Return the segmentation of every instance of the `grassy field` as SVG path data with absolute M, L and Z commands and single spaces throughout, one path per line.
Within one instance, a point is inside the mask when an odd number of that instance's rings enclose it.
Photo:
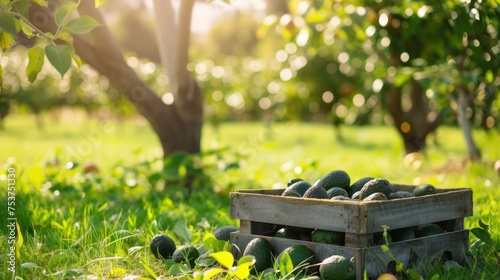
M 205 154 L 196 159 L 197 165 L 209 178 L 199 179 L 197 191 L 190 194 L 172 184 L 164 191 L 159 145 L 150 128 L 141 120 L 112 121 L 102 122 L 80 119 L 47 123 L 44 130 L 38 130 L 33 119 L 27 116 L 8 118 L 4 131 L 0 131 L 0 153 L 9 164 L 15 164 L 17 177 L 16 212 L 23 240 L 17 260 L 19 276 L 23 279 L 43 278 L 56 279 L 90 276 L 101 278 L 147 277 L 172 275 L 166 265 L 153 258 L 148 249 L 149 240 L 157 233 L 167 233 L 179 244 L 184 243 L 201 244 L 203 235 L 222 225 L 237 225 L 237 221 L 229 218 L 229 192 L 235 189 L 284 187 L 289 179 L 299 177 L 313 182 L 332 169 L 342 169 L 349 173 L 353 181 L 365 176 L 382 177 L 396 183 L 410 184 L 431 183 L 441 188 L 470 187 L 474 192 L 474 216 L 466 219 L 466 228 L 477 227 L 480 219 L 491 225 L 490 232 L 497 242 L 482 254 L 486 262 L 476 267 L 442 272 L 439 279 L 496 279 L 499 275 L 494 254 L 499 251 L 498 240 L 500 233 L 499 217 L 500 177 L 493 171 L 493 163 L 500 158 L 500 134 L 496 132 L 475 131 L 474 136 L 483 151 L 483 161 L 472 163 L 466 160 L 466 150 L 459 129 L 447 127 L 440 128 L 432 138 L 425 153 L 416 161 L 405 161 L 403 147 L 395 130 L 390 127 L 343 127 L 341 142 L 331 126 L 322 124 L 290 123 L 267 126 L 260 123 L 225 123 L 216 128 L 207 124 L 204 129 L 202 146 Z M 67 168 L 67 161 L 82 163 L 94 162 L 102 172 L 96 174 L 83 174 L 81 167 Z M 185 221 L 192 235 L 187 241 L 175 233 L 178 223 Z M 7 279 L 7 255 L 1 252 L 0 278 Z M 8 243 L 8 231 L 2 227 L 0 245 L 4 248 Z M 7 206 L 6 192 L 2 191 L 0 199 Z M 7 189 L 5 175 L 0 180 L 3 189 Z M 6 174 L 8 164 L 4 164 L 2 174 Z M 7 215 L 3 206 L 2 219 Z M 476 238 L 471 234 L 471 243 Z

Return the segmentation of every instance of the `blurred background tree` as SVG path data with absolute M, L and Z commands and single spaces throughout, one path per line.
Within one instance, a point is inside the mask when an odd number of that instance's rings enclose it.
M 207 32 L 194 31 L 190 36 L 189 58 L 185 68 L 196 80 L 203 92 L 203 120 L 214 125 L 224 121 L 248 121 L 263 120 L 271 124 L 276 121 L 311 121 L 332 123 L 337 128 L 337 136 L 343 138 L 339 128 L 343 125 L 393 125 L 400 135 L 407 153 L 424 150 L 429 137 L 441 125 L 461 125 L 472 160 L 480 157 L 480 149 L 473 143 L 472 128 L 496 129 L 500 127 L 500 102 L 498 95 L 500 85 L 499 60 L 500 44 L 498 38 L 500 8 L 497 1 L 365 1 L 359 0 L 339 1 L 263 0 L 254 2 L 254 6 L 245 9 L 242 1 L 231 6 L 215 0 L 193 2 L 195 10 L 200 9 L 203 15 L 215 18 Z M 97 75 L 95 70 L 73 71 L 61 81 L 51 80 L 50 74 L 40 75 L 40 80 L 30 85 L 20 80 L 14 56 L 2 55 L 4 90 L 0 100 L 0 119 L 5 119 L 5 112 L 27 108 L 34 113 L 61 107 L 82 108 L 91 115 L 112 111 L 114 115 L 134 115 L 134 110 L 119 93 L 118 81 Z M 169 71 L 162 61 L 156 38 L 158 25 L 146 1 L 110 1 L 100 8 L 120 52 L 125 53 L 124 65 L 134 72 L 165 106 L 174 99 Z M 41 101 L 35 92 L 49 92 Z M 181 8 L 174 0 L 171 7 Z M 171 48 L 173 41 L 166 41 Z M 19 57 L 24 52 L 19 48 Z

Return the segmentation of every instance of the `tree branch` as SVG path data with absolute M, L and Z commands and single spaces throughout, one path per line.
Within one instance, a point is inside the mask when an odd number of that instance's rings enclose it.
M 178 39 L 178 47 L 176 68 L 175 71 L 177 72 L 178 84 L 179 88 L 189 87 L 190 80 L 190 76 L 188 71 L 186 67 L 188 63 L 189 59 L 189 49 L 191 29 L 192 13 L 193 8 L 194 4 L 194 0 L 185 0 L 181 2 L 179 15 L 178 32 L 177 41 Z M 186 102 L 185 100 L 193 98 L 188 96 L 182 96 L 182 102 Z
M 158 48 L 162 65 L 167 72 L 169 79 L 171 91 L 177 96 L 177 79 L 176 66 L 177 60 L 175 59 L 177 52 L 177 43 L 176 45 L 178 30 L 174 12 L 171 1 L 165 0 L 154 0 L 154 11 L 157 23 L 156 33 Z

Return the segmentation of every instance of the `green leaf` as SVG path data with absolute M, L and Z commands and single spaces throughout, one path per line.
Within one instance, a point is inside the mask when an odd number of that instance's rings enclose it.
M 71 65 L 71 54 L 72 52 L 68 45 L 49 45 L 45 47 L 45 52 L 47 57 L 49 61 L 56 69 L 61 75 L 61 78 L 68 71 Z
M 203 239 L 203 243 L 205 247 L 209 250 L 214 251 L 212 252 L 226 251 L 228 251 L 224 249 L 226 248 L 226 243 L 229 243 L 229 241 L 220 240 L 216 239 L 214 235 L 211 233 L 206 233 Z
M 209 256 L 214 258 L 219 264 L 228 269 L 229 269 L 233 266 L 234 262 L 234 258 L 232 254 L 230 252 L 222 251 L 221 252 L 217 252 L 209 254 Z
M 17 0 L 12 6 L 12 11 L 13 11 L 21 15 L 26 18 L 28 17 L 29 13 L 29 9 L 31 5 L 31 1 L 29 0 Z
M 279 280 L 278 275 L 277 277 L 274 273 L 274 271 L 268 271 L 270 272 L 265 272 L 263 276 L 262 275 L 262 280 Z
M 198 271 L 199 272 L 195 272 L 194 271 L 192 280 L 203 280 L 203 275 L 202 273 Z
M 174 263 L 168 270 L 169 277 L 170 276 L 178 276 L 186 274 L 189 270 L 186 267 L 179 263 Z
M 4 52 L 10 49 L 14 40 L 14 36 L 9 33 L 0 31 L 0 47 Z
M 210 267 L 214 265 L 215 265 L 216 261 L 215 259 L 209 256 L 208 255 L 212 252 L 210 251 L 207 252 L 201 255 L 195 261 L 196 265 L 200 267 Z
M 62 40 L 66 42 L 73 42 L 73 36 L 66 30 L 68 29 L 63 29 L 63 31 L 59 32 L 57 38 L 58 39 Z
M 418 273 L 415 269 L 408 269 L 406 272 L 410 280 L 419 280 L 423 279 L 421 275 L 419 274 Z
M 245 255 L 247 256 L 243 256 L 238 260 L 237 264 L 238 266 L 246 263 L 249 263 L 253 265 L 254 264 L 256 260 L 254 256 L 250 255 Z
M 80 34 L 84 34 L 89 32 L 100 25 L 98 21 L 91 17 L 86 15 L 83 16 L 78 18 L 76 18 L 69 21 L 68 21 L 64 28 L 70 32 Z
M 95 7 L 97 8 L 99 7 L 108 1 L 109 0 L 95 0 Z
M 479 226 L 484 229 L 487 230 L 488 230 L 490 226 L 486 224 L 480 219 L 479 222 Z
M 26 263 L 21 264 L 21 267 L 24 268 L 39 268 L 39 266 L 35 263 L 28 262 Z
M 21 28 L 22 32 L 28 37 L 26 38 L 32 38 L 34 35 L 34 29 L 27 23 L 23 20 L 19 20 L 19 21 Z
M 35 81 L 38 74 L 41 70 L 44 62 L 45 53 L 43 49 L 40 47 L 34 47 L 29 50 L 28 55 L 28 60 L 29 58 L 28 64 L 26 69 L 26 73 L 28 77 L 29 82 L 32 83 Z
M 16 222 L 17 235 L 16 242 L 16 256 L 18 259 L 21 258 L 20 249 L 23 245 L 24 241 L 22 233 L 20 229 L 20 227 L 18 223 Z
M 6 32 L 12 35 L 16 35 L 18 31 L 15 18 L 11 16 L 5 12 L 0 11 L 0 32 Z
M 280 273 L 281 277 L 283 278 L 285 277 L 293 271 L 294 267 L 291 258 L 287 252 L 284 252 L 280 259 L 279 265 Z
M 486 230 L 482 228 L 472 228 L 470 231 L 478 238 L 482 241 L 489 245 L 491 245 L 493 242 L 492 237 L 491 239 L 490 233 Z
M 396 271 L 398 272 L 402 272 L 404 270 L 404 266 L 402 262 L 398 261 L 397 260 L 396 267 Z
M 184 219 L 179 221 L 175 224 L 174 231 L 178 238 L 179 237 L 183 242 L 187 243 L 191 243 L 192 240 L 191 239 L 192 233 L 187 226 L 187 220 Z
M 234 271 L 229 272 L 232 276 L 236 276 L 239 279 L 247 279 L 250 275 L 250 269 L 252 265 L 252 263 L 247 262 L 245 263 L 239 264 Z
M 158 277 L 151 267 L 146 264 L 144 260 L 143 259 L 141 263 L 143 267 L 149 274 L 151 276 L 155 279 L 159 278 Z
M 57 8 L 54 14 L 54 19 L 57 26 L 61 27 L 66 20 L 69 15 L 74 11 L 75 11 L 78 6 L 75 2 L 68 2 L 68 3 Z
M 203 238 L 203 244 L 207 249 L 212 250 L 212 248 L 214 240 L 217 240 L 215 236 L 211 233 L 206 233 Z
M 399 69 L 398 70 L 394 80 L 394 86 L 399 87 L 403 86 L 405 84 L 412 78 L 415 71 L 413 68 L 408 67 L 404 67 Z
M 47 1 L 45 0 L 33 0 L 31 1 L 43 7 L 47 7 L 48 5 Z
M 203 278 L 205 280 L 209 280 L 214 279 L 215 276 L 219 274 L 224 272 L 224 270 L 220 268 L 212 268 L 204 273 Z

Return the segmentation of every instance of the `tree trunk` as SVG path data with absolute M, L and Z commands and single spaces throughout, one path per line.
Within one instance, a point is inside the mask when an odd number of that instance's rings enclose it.
M 460 127 L 461 127 L 468 151 L 470 160 L 477 160 L 481 158 L 481 153 L 479 149 L 475 143 L 472 134 L 472 125 L 467 115 L 467 109 L 469 106 L 470 96 L 468 91 L 463 83 L 459 83 L 456 88 L 458 97 L 454 99 L 457 103 L 457 120 Z M 460 74 L 460 76 L 464 75 L 465 70 L 466 66 L 466 50 L 464 49 L 461 54 L 460 58 L 457 64 L 457 69 Z
M 473 160 L 477 160 L 481 158 L 481 153 L 474 140 L 472 136 L 472 126 L 470 121 L 467 115 L 467 110 L 469 101 L 468 94 L 466 90 L 462 84 L 458 88 L 458 96 L 457 100 L 458 106 L 457 107 L 458 122 L 462 130 L 468 151 L 470 159 Z
M 155 10 L 157 22 L 159 26 L 159 32 L 157 32 L 159 48 L 161 53 L 162 64 L 167 71 L 170 79 L 171 90 L 175 98 L 175 104 L 184 120 L 195 123 L 201 122 L 203 113 L 203 101 L 199 87 L 194 79 L 188 71 L 186 67 L 189 61 L 190 30 L 192 13 L 195 0 L 185 0 L 181 2 L 178 20 L 175 20 L 175 13 L 170 1 L 160 0 L 155 0 Z M 164 30 L 172 31 L 170 34 Z
M 102 25 L 86 35 L 73 34 L 74 40 L 73 44 L 76 52 L 83 60 L 108 78 L 111 84 L 124 94 L 127 98 L 149 122 L 159 138 L 165 157 L 176 151 L 184 151 L 190 153 L 200 153 L 201 127 L 202 123 L 201 100 L 196 100 L 196 97 L 201 97 L 199 86 L 194 86 L 190 89 L 193 102 L 178 106 L 175 102 L 171 105 L 164 104 L 159 96 L 143 81 L 137 75 L 126 63 L 122 54 L 112 37 L 100 13 L 94 6 L 94 1 L 81 1 L 79 9 L 80 14 L 86 14 L 99 21 Z M 40 6 L 33 4 L 31 8 L 30 15 L 32 22 L 44 32 L 54 32 L 55 26 L 53 19 L 53 12 Z
M 406 153 L 418 152 L 424 149 L 426 145 L 426 139 L 429 134 L 436 130 L 439 125 L 441 120 L 437 112 L 430 110 L 425 95 L 425 91 L 419 83 L 412 79 L 410 82 L 411 84 L 411 109 L 405 112 L 402 106 L 402 94 L 403 88 L 392 86 L 385 98 L 385 106 L 392 117 L 394 121 L 394 125 L 403 140 Z

